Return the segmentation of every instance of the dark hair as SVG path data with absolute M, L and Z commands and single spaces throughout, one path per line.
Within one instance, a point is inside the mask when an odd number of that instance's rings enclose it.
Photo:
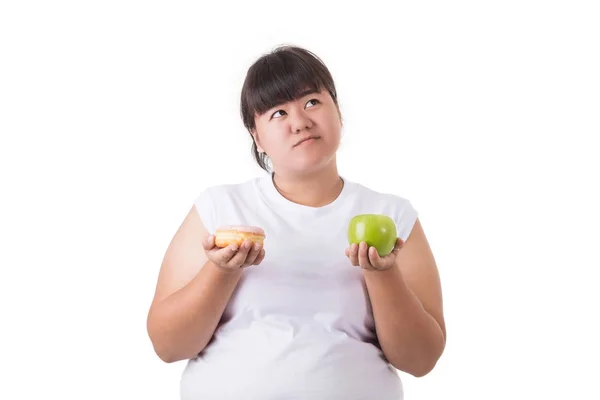
M 260 115 L 275 106 L 298 99 L 306 89 L 319 91 L 324 89 L 328 91 L 339 111 L 336 88 L 330 72 L 321 59 L 308 50 L 294 46 L 280 46 L 271 52 L 262 56 L 251 65 L 247 72 L 241 94 L 241 115 L 245 128 L 250 132 L 255 129 L 255 115 Z M 251 151 L 256 161 L 261 168 L 268 172 L 267 155 L 258 152 L 256 144 L 253 140 Z

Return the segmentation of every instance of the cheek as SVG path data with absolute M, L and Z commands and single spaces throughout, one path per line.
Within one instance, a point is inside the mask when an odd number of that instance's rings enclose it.
M 330 118 L 326 123 L 326 129 L 328 133 L 328 134 L 332 139 L 337 140 L 341 137 L 341 127 L 342 129 L 341 123 L 338 119 L 334 119 Z
M 285 135 L 280 130 L 276 129 L 268 129 L 263 132 L 261 139 L 261 143 L 264 150 L 269 154 L 269 150 L 273 153 L 277 153 L 278 151 L 286 146 Z

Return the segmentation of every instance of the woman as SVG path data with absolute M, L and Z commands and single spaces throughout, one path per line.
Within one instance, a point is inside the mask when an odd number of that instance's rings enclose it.
M 342 123 L 334 82 L 326 66 L 317 57 L 302 48 L 286 46 L 260 57 L 248 70 L 241 97 L 242 120 L 253 138 L 253 153 L 259 165 L 269 173 L 247 182 L 209 187 L 200 194 L 167 249 L 159 275 L 156 291 L 148 316 L 148 331 L 156 353 L 165 362 L 188 360 L 181 382 L 181 399 L 378 399 L 402 399 L 403 392 L 398 370 L 420 377 L 431 371 L 445 348 L 445 327 L 438 270 L 416 212 L 409 201 L 395 195 L 379 193 L 339 176 L 335 156 L 340 142 Z M 388 215 L 397 226 L 398 238 L 393 252 L 382 256 L 364 243 L 348 246 L 347 231 L 351 217 L 367 213 Z M 263 245 L 247 242 L 240 246 L 216 247 L 214 232 L 223 225 L 248 225 L 262 228 L 267 235 Z

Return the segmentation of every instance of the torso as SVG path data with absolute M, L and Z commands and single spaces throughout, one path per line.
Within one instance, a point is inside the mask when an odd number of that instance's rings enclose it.
M 269 177 L 211 190 L 211 198 L 220 204 L 209 211 L 205 206 L 199 210 L 205 224 L 212 231 L 220 225 L 239 224 L 261 226 L 266 232 L 265 249 L 267 255 L 261 264 L 246 269 L 226 309 L 212 340 L 202 353 L 189 362 L 182 376 L 181 399 L 329 399 L 402 399 L 402 385 L 398 374 L 386 361 L 377 343 L 373 318 L 361 268 L 352 266 L 345 256 L 347 223 L 352 215 L 364 212 L 380 212 L 405 216 L 397 223 L 409 226 L 398 231 L 407 232 L 414 219 L 415 213 L 407 202 L 371 192 L 365 194 L 362 186 L 347 182 L 342 193 L 335 202 L 325 207 L 314 209 L 293 204 L 278 196 Z M 403 205 L 410 210 L 410 214 L 396 208 Z

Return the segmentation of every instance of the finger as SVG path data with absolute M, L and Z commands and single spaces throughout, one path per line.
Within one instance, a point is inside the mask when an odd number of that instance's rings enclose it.
M 242 244 L 234 256 L 227 262 L 227 266 L 233 268 L 242 266 L 252 246 L 252 242 L 246 239 Z
M 243 266 L 246 267 L 252 265 L 260 253 L 262 247 L 259 243 L 255 243 L 252 247 L 247 256 Z
M 265 254 L 265 249 L 263 248 L 262 247 L 259 253 L 259 254 L 256 259 L 253 263 L 253 265 L 258 265 L 264 260 Z
M 359 246 L 358 256 L 358 260 L 359 264 L 362 268 L 370 269 L 373 268 L 369 260 L 367 252 L 368 248 L 368 246 L 365 242 L 361 242 Z
M 404 246 L 404 242 L 401 238 L 397 238 L 395 245 L 392 251 L 395 253 L 396 253 Z
M 215 239 L 214 235 L 207 235 L 202 241 L 202 245 L 205 250 L 211 250 L 215 245 Z
M 358 244 L 354 243 L 353 243 L 348 250 L 349 256 L 350 261 L 353 266 L 359 266 L 358 253 L 358 248 L 359 248 Z
M 220 248 L 212 250 L 211 251 L 213 255 L 213 261 L 221 265 L 227 265 L 238 252 L 238 246 L 235 244 L 231 244 L 223 248 Z
M 374 247 L 370 247 L 368 252 L 368 256 L 370 264 L 376 269 L 383 269 L 385 266 L 385 258 L 381 258 L 378 253 L 376 248 Z

